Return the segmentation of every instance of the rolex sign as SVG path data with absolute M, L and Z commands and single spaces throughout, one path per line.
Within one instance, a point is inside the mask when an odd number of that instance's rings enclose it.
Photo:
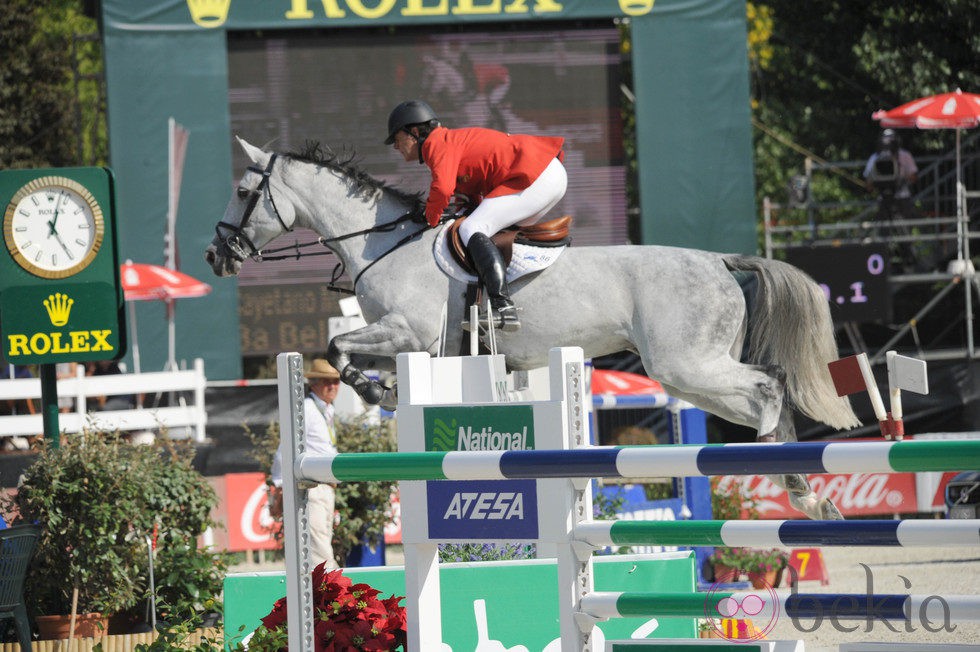
M 0 248 L 0 335 L 3 357 L 10 364 L 46 364 L 119 358 L 125 351 L 124 315 L 115 242 L 114 206 L 111 174 L 105 168 L 63 168 L 42 170 L 10 170 L 0 172 L 0 210 L 4 210 L 3 225 L 4 247 Z

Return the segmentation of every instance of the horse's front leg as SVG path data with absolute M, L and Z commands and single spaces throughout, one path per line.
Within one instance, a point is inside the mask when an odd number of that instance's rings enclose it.
M 379 405 L 388 410 L 394 410 L 397 403 L 397 389 L 386 387 L 368 377 L 351 362 L 352 355 L 394 360 L 397 353 L 426 350 L 420 339 L 411 328 L 405 318 L 400 315 L 389 313 L 376 322 L 359 329 L 332 338 L 327 353 L 327 358 L 332 365 L 340 371 L 342 381 L 351 386 L 364 401 L 372 405 Z

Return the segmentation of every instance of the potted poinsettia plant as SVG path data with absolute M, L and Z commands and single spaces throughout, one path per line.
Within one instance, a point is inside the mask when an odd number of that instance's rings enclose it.
M 316 616 L 314 626 L 314 638 L 315 652 L 333 652 L 357 650 L 385 651 L 404 650 L 407 643 L 405 608 L 398 604 L 404 597 L 393 596 L 378 600 L 379 591 L 364 583 L 354 584 L 351 579 L 343 575 L 341 569 L 327 570 L 322 562 L 313 570 L 313 605 Z M 262 624 L 248 640 L 248 649 L 276 650 L 286 646 L 287 605 L 285 596 L 275 603 L 270 614 L 262 619 Z

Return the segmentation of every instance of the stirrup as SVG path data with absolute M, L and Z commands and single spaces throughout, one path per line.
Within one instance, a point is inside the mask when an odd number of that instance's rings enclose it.
M 493 325 L 494 329 L 504 332 L 515 332 L 521 329 L 521 324 L 517 312 L 516 306 L 506 306 L 501 309 L 493 309 Z M 488 323 L 486 310 L 481 309 L 478 316 L 478 329 L 482 332 L 486 331 L 486 324 Z M 461 325 L 462 329 L 467 332 L 471 331 L 471 322 L 468 320 L 464 320 Z

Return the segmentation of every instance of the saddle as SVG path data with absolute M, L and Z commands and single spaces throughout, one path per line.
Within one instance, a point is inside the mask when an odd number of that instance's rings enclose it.
M 491 239 L 501 252 L 505 266 L 511 262 L 513 243 L 517 243 L 540 247 L 556 247 L 565 246 L 570 243 L 569 230 L 573 217 L 566 215 L 561 217 L 526 226 L 513 226 L 495 234 Z M 476 275 L 476 271 L 469 258 L 459 234 L 459 228 L 466 217 L 456 219 L 448 228 L 446 242 L 455 261 L 469 274 Z

